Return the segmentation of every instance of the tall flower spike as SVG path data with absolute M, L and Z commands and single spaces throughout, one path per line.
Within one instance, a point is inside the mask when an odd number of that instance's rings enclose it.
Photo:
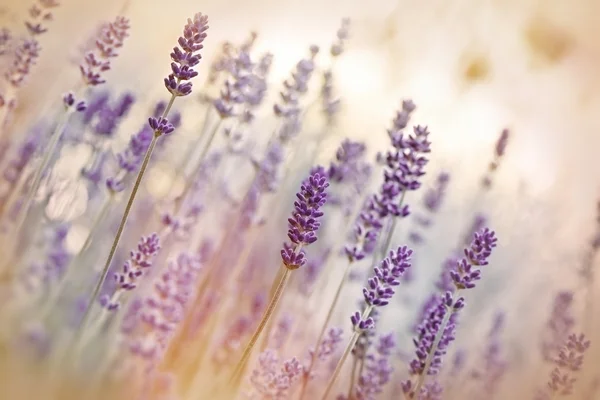
M 198 12 L 192 19 L 188 19 L 183 31 L 183 35 L 179 38 L 178 42 L 179 46 L 173 48 L 171 55 L 172 62 L 171 67 L 172 72 L 164 80 L 165 86 L 170 93 L 174 96 L 185 96 L 191 93 L 192 89 L 192 82 L 188 82 L 199 73 L 192 68 L 199 64 L 202 57 L 198 52 L 203 48 L 203 41 L 207 37 L 208 23 L 208 17 Z
M 80 70 L 84 83 L 89 86 L 95 86 L 106 83 L 101 74 L 111 69 L 110 58 L 118 56 L 117 49 L 122 47 L 125 39 L 128 35 L 129 25 L 129 21 L 123 17 L 117 17 L 114 22 L 108 24 L 102 29 L 96 42 L 96 48 L 92 51 L 88 52 L 80 66 Z
M 362 311 L 356 311 L 350 318 L 353 329 L 353 333 L 345 350 L 337 365 L 321 399 L 326 400 L 331 391 L 345 361 L 357 342 L 363 332 L 371 330 L 375 327 L 375 322 L 371 314 L 375 308 L 382 307 L 388 304 L 389 299 L 395 294 L 394 287 L 400 285 L 400 279 L 406 270 L 411 266 L 410 262 L 412 251 L 405 246 L 397 248 L 397 251 L 390 251 L 389 256 L 384 259 L 379 266 L 374 267 L 374 274 L 368 281 L 368 286 L 363 289 L 363 294 L 366 304 L 366 308 Z
M 18 88 L 22 85 L 29 74 L 31 69 L 36 63 L 41 49 L 39 43 L 34 39 L 22 41 L 15 51 L 14 60 L 12 65 L 5 74 L 6 79 L 14 88 Z
M 112 297 L 106 296 L 101 298 L 101 305 L 110 311 L 117 310 L 120 305 L 118 298 L 122 292 L 134 290 L 137 286 L 137 282 L 147 269 L 152 266 L 152 260 L 158 253 L 160 249 L 160 242 L 157 234 L 153 233 L 151 236 L 141 238 L 136 249 L 130 252 L 130 258 L 124 264 L 121 272 L 114 273 L 114 277 L 118 287 Z
M 144 154 L 143 160 L 127 202 L 118 228 L 100 276 L 96 283 L 91 296 L 91 300 L 85 313 L 76 337 L 75 341 L 81 340 L 81 335 L 86 329 L 92 305 L 99 294 L 103 283 L 107 276 L 112 261 L 117 249 L 134 202 L 158 139 L 164 134 L 172 132 L 175 127 L 166 119 L 179 92 L 172 92 L 170 99 L 159 118 L 150 118 L 149 124 L 152 130 L 152 137 Z M 183 35 L 178 41 L 181 49 L 175 48 L 173 52 L 182 68 L 189 72 L 192 64 L 197 65 L 201 57 L 195 53 L 203 47 L 202 43 L 206 37 L 208 17 L 197 12 L 193 20 L 188 19 Z M 118 184 L 109 180 L 107 184 L 109 188 L 113 187 L 117 190 L 121 189 Z M 191 82 L 185 82 L 187 92 L 191 92 Z M 177 78 L 176 90 L 180 90 L 179 84 L 180 78 Z M 194 76 L 187 74 L 188 80 Z M 112 47 L 118 47 L 114 43 Z
M 240 360 L 231 376 L 230 383 L 240 378 L 254 346 L 275 310 L 289 279 L 290 273 L 306 263 L 306 258 L 302 247 L 313 243 L 318 239 L 316 235 L 320 225 L 318 219 L 324 215 L 320 209 L 326 202 L 326 190 L 329 184 L 325 175 L 320 173 L 324 168 L 316 167 L 302 183 L 300 192 L 296 194 L 297 199 L 294 204 L 294 210 L 288 221 L 288 237 L 292 244 L 285 243 L 281 252 L 283 264 L 283 271 L 276 283 L 274 292 L 258 326 L 245 348 Z
M 475 284 L 481 277 L 481 271 L 478 267 L 487 265 L 492 249 L 496 247 L 497 240 L 493 231 L 485 228 L 475 233 L 472 241 L 464 250 L 464 257 L 456 262 L 454 266 L 450 271 L 450 276 L 452 283 L 452 289 L 447 291 L 434 302 L 425 314 L 425 318 L 418 329 L 418 335 L 413 341 L 416 348 L 415 357 L 410 363 L 410 370 L 412 378 L 403 383 L 403 390 L 409 399 L 417 399 L 421 396 L 426 375 L 436 375 L 442 365 L 442 357 L 446 354 L 447 348 L 454 339 L 454 334 L 457 312 L 465 306 L 465 298 L 457 295 L 461 290 L 474 288 Z
M 307 262 L 304 253 L 301 249 L 304 246 L 314 243 L 317 239 L 316 233 L 320 226 L 319 218 L 324 215 L 320 208 L 326 203 L 326 190 L 329 184 L 325 175 L 315 171 L 302 183 L 300 192 L 296 194 L 297 199 L 294 204 L 294 210 L 291 217 L 288 220 L 288 237 L 293 245 L 285 245 L 281 252 L 282 259 L 285 266 L 289 269 L 296 269 L 302 266 Z
M 536 400 L 550 400 L 559 397 L 567 397 L 573 393 L 573 389 L 576 382 L 576 373 L 580 371 L 583 364 L 584 355 L 590 346 L 590 341 L 586 339 L 584 335 L 571 334 L 564 343 L 558 355 L 553 361 L 555 366 L 552 371 L 546 388 L 538 393 Z

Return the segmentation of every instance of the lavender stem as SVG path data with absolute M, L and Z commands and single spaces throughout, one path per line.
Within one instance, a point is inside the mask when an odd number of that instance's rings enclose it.
M 333 388 L 334 384 L 338 377 L 342 367 L 351 351 L 355 345 L 361 333 L 359 330 L 355 329 L 353 334 L 341 358 L 338 362 L 335 369 L 333 374 L 329 381 L 326 390 L 320 400 L 326 400 L 326 399 Z M 365 310 L 361 316 L 361 320 L 368 318 L 374 306 L 370 304 Z
M 284 265 L 283 264 L 284 273 L 280 280 L 276 290 L 266 309 L 260 322 L 246 347 L 245 348 L 241 358 L 238 363 L 230 379 L 230 383 L 236 381 L 240 376 L 251 354 L 253 348 L 267 324 L 275 309 L 282 295 L 290 276 L 291 270 Z
M 352 262 L 349 260 L 344 271 L 343 276 L 338 285 L 334 298 L 322 327 L 316 343 L 316 345 L 308 368 L 304 374 L 302 384 L 299 400 L 302 400 L 306 391 L 308 381 L 310 377 L 310 373 L 316 361 L 318 350 L 320 346 L 326 331 L 328 325 L 332 317 L 343 287 L 349 273 Z

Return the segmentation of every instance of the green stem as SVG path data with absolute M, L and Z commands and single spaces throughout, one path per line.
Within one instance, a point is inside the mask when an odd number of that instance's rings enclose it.
M 331 378 L 321 399 L 322 400 L 326 400 L 329 394 L 333 388 L 335 382 L 341 371 L 341 369 L 351 351 L 355 345 L 361 333 L 361 331 L 355 329 L 353 334 L 341 358 L 338 362 Z M 374 306 L 373 305 L 369 305 L 362 314 L 361 319 L 364 319 L 368 318 Z
M 306 391 L 308 382 L 310 378 L 310 374 L 318 356 L 319 348 L 322 342 L 325 332 L 330 321 L 333 315 L 335 308 L 340 297 L 341 292 L 345 282 L 347 281 L 347 277 L 350 270 L 350 266 L 352 265 L 352 261 L 349 260 L 347 264 L 342 278 L 339 283 L 332 303 L 328 311 L 328 313 L 320 331 L 312 357 L 308 368 L 304 374 L 302 384 L 299 400 L 302 400 Z
M 275 309 L 282 295 L 290 276 L 291 270 L 284 266 L 281 267 L 286 269 L 285 270 L 283 275 L 280 280 L 276 290 L 267 308 L 264 313 L 262 318 L 254 333 L 245 348 L 241 358 L 238 363 L 230 379 L 230 383 L 236 381 L 241 375 L 246 363 L 251 355 L 253 348 L 267 324 Z

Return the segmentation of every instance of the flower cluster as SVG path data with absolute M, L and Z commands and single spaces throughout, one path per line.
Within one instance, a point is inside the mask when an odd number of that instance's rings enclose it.
M 146 297 L 138 306 L 138 318 L 127 334 L 127 343 L 130 351 L 153 365 L 159 361 L 166 347 L 168 340 L 184 317 L 186 309 L 194 298 L 197 279 L 202 267 L 202 261 L 199 255 L 183 252 L 178 255 L 175 260 L 170 261 L 165 271 L 154 281 L 152 293 Z
M 70 109 L 70 108 L 74 107 L 75 111 L 80 112 L 81 112 L 85 111 L 87 107 L 85 101 L 76 101 L 76 99 L 73 93 L 71 92 L 67 92 L 63 97 L 63 102 L 66 109 Z
M 284 143 L 289 142 L 301 130 L 301 100 L 308 90 L 308 85 L 315 69 L 315 58 L 319 50 L 318 46 L 310 46 L 310 57 L 301 60 L 297 63 L 291 78 L 284 81 L 284 89 L 280 93 L 280 102 L 278 102 L 272 107 L 276 116 L 281 118 L 281 126 L 278 133 L 279 139 Z
M 504 155 L 508 144 L 510 133 L 509 129 L 503 129 L 496 143 L 494 151 L 494 158 L 489 164 L 487 172 L 482 180 L 482 185 L 483 189 L 489 189 L 492 184 L 492 177 L 495 171 L 497 170 Z
M 302 183 L 300 192 L 296 194 L 297 199 L 294 203 L 294 210 L 291 217 L 288 220 L 288 237 L 292 245 L 285 244 L 281 252 L 282 259 L 285 266 L 289 269 L 296 269 L 304 265 L 306 262 L 305 254 L 301 247 L 314 243 L 317 239 L 317 231 L 320 226 L 319 218 L 323 216 L 321 209 L 325 203 L 327 196 L 326 190 L 329 185 L 326 177 L 320 173 L 315 171 Z
M 253 371 L 250 379 L 252 386 L 252 390 L 248 397 L 254 400 L 265 399 L 284 400 L 289 398 L 292 387 L 300 378 L 303 368 L 299 361 L 295 357 L 285 362 L 280 367 L 278 355 L 272 350 L 269 349 L 259 355 L 258 362 L 258 367 Z
M 420 185 L 418 180 L 424 173 L 422 169 L 428 160 L 420 154 L 429 152 L 428 132 L 426 128 L 415 127 L 415 134 L 405 138 L 402 131 L 408 123 L 409 118 L 415 107 L 411 101 L 405 100 L 402 104 L 402 110 L 397 113 L 394 119 L 392 128 L 388 131 L 394 150 L 387 152 L 385 156 L 379 155 L 378 160 L 385 165 L 384 180 L 378 193 L 370 197 L 365 204 L 354 227 L 354 244 L 345 246 L 345 251 L 350 261 L 360 260 L 374 251 L 385 220 L 388 216 L 401 217 L 409 215 L 408 206 L 402 204 L 402 194 L 407 190 L 416 190 Z
M 429 303 L 422 320 L 417 329 L 417 335 L 413 342 L 415 346 L 415 357 L 410 363 L 410 371 L 412 376 L 418 376 L 422 384 L 425 375 L 437 375 L 441 366 L 443 357 L 446 353 L 449 345 L 454 339 L 456 324 L 457 312 L 463 308 L 466 303 L 463 296 L 457 298 L 456 294 L 461 290 L 475 287 L 475 282 L 481 278 L 481 272 L 477 267 L 487 265 L 489 256 L 496 245 L 497 240 L 494 232 L 485 228 L 475 233 L 472 241 L 468 247 L 464 249 L 464 257 L 456 262 L 450 272 L 453 288 Z M 403 391 L 411 398 L 420 395 L 423 387 L 419 385 L 415 386 L 414 382 L 410 379 L 403 383 Z M 419 389 L 419 394 L 414 392 Z
M 47 28 L 43 26 L 43 23 L 50 21 L 53 19 L 52 9 L 57 7 L 61 4 L 54 0 L 38 0 L 37 4 L 34 4 L 29 8 L 28 12 L 30 19 L 25 22 L 26 27 L 31 36 L 36 36 L 47 32 Z
M 4 27 L 0 29 L 0 57 L 4 55 L 10 51 L 10 46 L 12 38 L 12 36 L 11 31 Z M 1 102 L 0 106 L 2 106 Z
M 160 241 L 158 235 L 155 233 L 147 237 L 142 237 L 139 242 L 136 249 L 130 252 L 130 258 L 123 264 L 122 271 L 114 274 L 114 278 L 116 282 L 117 286 L 115 293 L 112 298 L 105 294 L 101 299 L 102 306 L 111 311 L 117 310 L 120 306 L 118 296 L 124 291 L 131 291 L 137 287 L 137 282 L 144 273 L 144 271 L 152 266 L 152 260 L 158 253 L 160 249 Z
M 389 334 L 381 335 L 378 339 L 377 345 L 375 347 L 375 352 L 366 356 L 364 369 L 365 371 L 359 378 L 356 387 L 356 400 L 375 400 L 379 394 L 383 391 L 385 385 L 391 380 L 394 369 L 391 365 L 390 358 L 396 345 L 393 332 Z
M 117 50 L 123 46 L 124 40 L 128 37 L 129 21 L 123 17 L 117 17 L 114 22 L 107 24 L 102 30 L 96 42 L 96 49 L 87 53 L 82 64 L 80 64 L 80 70 L 84 83 L 89 86 L 95 86 L 106 83 L 101 74 L 111 69 L 110 58 L 114 58 L 118 55 Z
M 390 251 L 389 256 L 382 260 L 380 265 L 374 267 L 374 275 L 368 279 L 367 287 L 363 287 L 363 293 L 364 299 L 368 307 L 381 307 L 387 305 L 395 293 L 394 287 L 400 285 L 400 279 L 407 269 L 411 266 L 410 262 L 412 253 L 412 250 L 404 246 L 394 251 Z M 374 328 L 374 321 L 369 315 L 363 316 L 358 310 L 351 317 L 351 321 L 354 328 L 360 331 Z
M 555 365 L 550 375 L 550 379 L 547 385 L 547 390 L 539 392 L 536 400 L 549 400 L 561 396 L 568 396 L 572 394 L 576 379 L 575 374 L 582 368 L 584 356 L 590 345 L 590 341 L 586 339 L 584 335 L 570 334 L 560 351 L 556 359 L 552 360 Z
M 331 45 L 330 52 L 333 57 L 337 57 L 343 53 L 345 44 L 349 36 L 350 19 L 346 18 L 342 19 L 341 25 L 336 34 L 336 41 Z
M 198 13 L 192 19 L 188 19 L 183 31 L 183 35 L 178 40 L 179 47 L 174 47 L 171 56 L 172 61 L 171 66 L 172 73 L 167 76 L 164 80 L 165 86 L 170 93 L 174 96 L 185 96 L 191 93 L 192 89 L 192 82 L 188 82 L 199 73 L 193 69 L 201 61 L 201 56 L 198 52 L 203 48 L 203 41 L 207 37 L 208 23 L 208 16 Z
M 41 49 L 39 43 L 34 39 L 22 41 L 16 49 L 14 55 L 14 61 L 5 74 L 6 79 L 14 88 L 18 88 L 23 84 L 31 69 L 36 63 Z
M 546 324 L 546 328 L 544 332 L 544 337 L 542 338 L 541 349 L 542 356 L 546 362 L 551 362 L 557 355 L 575 325 L 575 320 L 572 314 L 573 293 L 568 291 L 562 291 L 556 294 L 550 317 Z

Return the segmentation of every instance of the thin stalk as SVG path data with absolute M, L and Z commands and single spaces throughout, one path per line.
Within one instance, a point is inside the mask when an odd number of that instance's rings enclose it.
M 344 363 L 351 351 L 355 345 L 361 333 L 361 332 L 355 329 L 353 334 L 341 358 L 338 362 L 332 376 L 329 381 L 321 400 L 326 400 L 326 399 L 333 388 L 335 382 L 340 373 Z M 369 305 L 362 314 L 361 319 L 364 319 L 368 318 L 373 308 L 373 305 Z
M 51 136 L 48 146 L 46 147 L 44 157 L 41 163 L 35 171 L 31 186 L 23 204 L 19 212 L 19 217 L 16 226 L 15 231 L 18 235 L 29 213 L 33 200 L 37 193 L 41 184 L 44 171 L 46 170 L 62 136 L 62 134 L 68 123 L 71 113 L 66 111 Z
M 398 217 L 392 217 L 391 224 L 387 233 L 386 239 L 383 246 L 381 247 L 381 251 L 379 255 L 381 260 L 384 258 L 390 249 L 391 241 L 398 222 Z M 399 202 L 398 207 L 402 207 L 406 194 L 406 190 L 403 190 Z
M 341 292 L 345 282 L 347 281 L 347 277 L 350 270 L 350 266 L 352 265 L 352 261 L 349 260 L 347 264 L 342 278 L 339 283 L 332 303 L 328 311 L 328 313 L 320 331 L 312 357 L 308 368 L 304 374 L 301 389 L 299 400 L 302 400 L 306 391 L 309 378 L 310 378 L 310 373 L 316 361 L 318 354 L 319 348 L 321 344 L 326 330 L 333 315 L 335 308 L 340 297 Z
M 351 400 L 352 398 L 353 391 L 355 382 L 356 372 L 358 364 L 358 358 L 355 356 L 353 360 L 352 370 L 350 376 L 350 380 L 347 397 L 348 400 Z M 359 375 L 357 376 L 360 376 L 360 372 Z
M 245 348 L 241 358 L 238 363 L 229 381 L 234 382 L 240 377 L 250 356 L 255 345 L 273 313 L 282 295 L 290 276 L 291 270 L 284 266 L 281 267 L 286 269 L 280 280 L 274 295 L 266 309 L 260 322 L 246 347 Z
M 79 331 L 84 331 L 91 313 L 90 312 L 100 292 L 102 286 L 109 272 L 109 268 L 121 238 L 126 223 L 144 174 L 147 167 L 158 138 L 155 134 L 147 151 L 140 170 L 138 174 L 133 188 L 128 201 L 122 218 L 114 240 L 100 277 L 94 289 L 80 325 Z
M 414 390 L 408 395 L 410 399 L 412 399 L 419 395 L 421 389 L 424 383 L 429 369 L 433 360 L 435 353 L 444 334 L 445 329 L 448 323 L 453 312 L 450 307 L 446 306 L 446 312 L 438 330 L 426 359 L 424 367 L 422 373 L 418 376 L 418 380 Z M 458 290 L 455 290 L 450 299 L 454 299 L 454 298 Z
M 118 229 L 116 234 L 108 256 L 101 274 L 101 278 L 97 282 L 79 327 L 76 334 L 76 338 L 80 337 L 82 333 L 85 329 L 91 314 L 91 310 L 100 292 L 102 286 L 108 274 L 110 265 L 115 254 L 126 224 L 127 220 L 135 199 L 137 193 L 141 184 L 142 179 L 147 168 L 158 139 L 161 136 L 155 132 L 151 142 L 147 150 L 126 206 Z M 170 100 L 163 113 L 162 118 L 166 118 L 175 100 L 176 96 L 172 95 Z

